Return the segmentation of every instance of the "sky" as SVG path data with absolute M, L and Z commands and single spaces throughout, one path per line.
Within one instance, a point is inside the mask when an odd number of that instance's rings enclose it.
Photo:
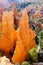
M 38 1 L 43 1 L 43 0 L 0 0 L 0 2 L 3 6 L 9 8 L 7 7 L 11 6 L 11 3 L 8 2 L 15 2 L 26 1 L 32 1 L 30 2 L 35 1 L 36 3 L 36 1 L 40 2 Z
M 13 1 L 19 2 L 21 0 L 7 0 L 10 2 L 15 2 Z
M 3 6 L 8 8 L 8 7 L 12 5 L 6 0 L 0 0 L 0 2 Z
M 22 0 L 0 0 L 0 2 L 2 5 L 3 6 L 6 8 L 7 8 L 12 5 L 11 4 L 10 2 L 20 2 Z M 1 5 L 0 4 L 0 6 L 1 6 Z

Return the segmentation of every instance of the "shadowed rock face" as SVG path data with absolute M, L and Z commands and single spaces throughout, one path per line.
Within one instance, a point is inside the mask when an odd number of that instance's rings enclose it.
M 15 29 L 19 28 L 18 27 L 19 21 L 15 16 L 14 21 Z

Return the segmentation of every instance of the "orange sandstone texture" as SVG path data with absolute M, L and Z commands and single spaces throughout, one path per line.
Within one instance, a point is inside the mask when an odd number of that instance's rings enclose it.
M 1 32 L 2 34 L 1 35 L 0 46 L 0 50 L 2 50 L 7 53 L 9 53 L 9 50 L 10 52 L 13 48 L 13 46 L 14 46 L 16 41 L 18 37 L 18 34 L 14 28 L 14 21 L 13 12 L 6 12 L 8 11 L 4 12 L 2 18 L 2 22 L 1 27 L 2 25 Z
M 22 42 L 17 41 L 19 42 L 16 44 L 16 46 L 13 57 L 12 58 L 12 62 L 14 63 L 19 62 L 20 63 L 24 61 L 26 57 L 28 50 L 29 50 L 34 47 L 35 47 L 35 38 L 36 34 L 35 33 L 29 26 L 28 20 L 28 16 L 25 10 L 24 12 L 23 10 L 21 20 L 20 19 L 19 31 L 19 37 L 20 35 L 19 41 L 21 39 Z
M 36 37 L 35 31 L 34 31 L 29 27 L 28 16 L 26 12 L 27 11 L 23 11 L 22 13 L 22 17 L 20 23 L 20 28 L 19 33 L 24 45 L 26 46 L 27 51 L 31 49 L 33 47 L 35 47 L 35 35 Z
M 20 63 L 25 60 L 26 54 L 25 46 L 24 45 L 20 39 L 17 41 L 17 44 L 14 52 L 14 54 L 12 58 L 12 62 L 14 63 L 18 63 L 19 62 Z

